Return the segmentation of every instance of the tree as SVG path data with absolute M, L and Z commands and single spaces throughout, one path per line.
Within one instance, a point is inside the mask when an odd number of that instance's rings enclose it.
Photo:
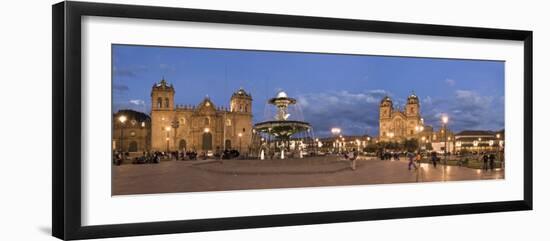
M 403 147 L 408 151 L 416 151 L 418 148 L 418 141 L 416 139 L 412 138 L 413 139 L 408 139 L 403 142 Z
M 364 149 L 365 152 L 369 152 L 370 153 L 375 152 L 379 149 L 378 145 L 377 145 L 373 143 L 369 143 Z
M 431 142 L 429 142 L 424 146 L 426 146 L 426 150 L 433 150 L 433 148 Z

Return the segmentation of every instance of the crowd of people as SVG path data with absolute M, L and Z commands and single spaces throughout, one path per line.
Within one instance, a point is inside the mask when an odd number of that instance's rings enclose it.
M 406 156 L 408 161 L 408 169 L 411 170 L 417 168 L 417 163 L 421 162 L 424 156 L 426 156 L 428 162 L 433 165 L 434 169 L 443 159 L 437 155 L 446 155 L 450 156 L 450 153 L 443 154 L 439 154 L 434 151 L 425 153 L 408 151 L 410 152 L 386 151 L 382 151 L 382 150 L 377 153 L 377 156 L 382 160 L 400 160 L 400 156 Z M 497 156 L 495 153 L 480 153 L 477 155 L 475 155 L 470 158 L 459 158 L 454 160 L 458 166 L 463 166 L 467 164 L 468 160 L 477 160 L 483 164 L 481 168 L 485 171 L 493 170 L 496 168 Z
M 491 153 L 490 154 L 486 153 L 483 153 L 482 157 L 483 163 L 483 170 L 485 171 L 494 170 L 495 166 L 496 157 L 495 154 Z
M 210 155 L 206 152 L 202 152 L 198 153 L 194 150 L 189 150 L 165 152 L 158 151 L 150 152 L 143 152 L 142 155 L 136 157 L 130 158 L 130 153 L 128 152 L 113 151 L 113 164 L 118 166 L 126 162 L 124 161 L 131 160 L 131 164 L 151 164 L 160 163 L 161 160 L 174 160 L 178 161 L 191 160 L 205 160 L 209 158 L 220 159 L 232 159 L 236 158 L 240 156 L 240 151 L 231 149 L 233 150 L 225 149 L 227 150 L 217 152 Z

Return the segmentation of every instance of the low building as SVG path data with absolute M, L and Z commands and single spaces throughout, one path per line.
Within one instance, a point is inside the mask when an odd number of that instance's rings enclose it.
M 441 128 L 438 130 L 434 130 L 431 126 L 426 126 L 422 132 L 417 137 L 420 142 L 421 149 L 431 150 L 443 153 L 446 149 L 446 152 L 455 152 L 456 148 L 455 147 L 455 135 L 452 131 L 447 128 Z
M 113 150 L 125 152 L 140 152 L 149 151 L 151 148 L 151 118 L 146 114 L 132 110 L 125 109 L 113 114 L 113 130 L 112 137 L 113 135 L 112 146 Z
M 375 139 L 368 135 L 350 136 L 340 135 L 338 136 L 322 138 L 319 138 L 316 140 L 319 150 L 323 152 L 337 152 L 350 151 L 354 149 L 358 150 L 362 150 L 370 144 L 374 143 Z
M 498 131 L 497 132 L 482 130 L 466 130 L 460 132 L 456 134 L 455 139 L 455 144 L 458 152 L 497 152 L 503 150 L 504 146 L 504 130 Z

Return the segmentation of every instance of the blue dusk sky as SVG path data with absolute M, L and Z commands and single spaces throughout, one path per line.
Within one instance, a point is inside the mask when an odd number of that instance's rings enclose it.
M 450 119 L 449 127 L 454 131 L 469 130 L 499 130 L 504 128 L 504 61 L 492 61 L 353 55 L 214 49 L 113 45 L 113 112 L 123 109 L 132 109 L 150 114 L 151 104 L 151 87 L 164 77 L 176 89 L 175 104 L 197 105 L 207 96 L 218 106 L 228 107 L 231 94 L 241 87 L 252 94 L 254 123 L 272 119 L 275 112 L 273 108 L 265 103 L 281 89 L 297 100 L 298 106 L 291 110 L 291 118 L 307 121 L 311 123 L 317 136 L 328 136 L 332 127 L 340 127 L 344 135 L 378 134 L 378 106 L 382 98 L 387 95 L 392 98 L 395 108 L 402 108 L 408 96 L 414 92 L 421 100 L 420 110 L 426 124 L 439 129 L 441 114 L 447 114 Z

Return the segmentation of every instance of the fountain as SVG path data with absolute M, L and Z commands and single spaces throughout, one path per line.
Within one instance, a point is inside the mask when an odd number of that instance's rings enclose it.
M 269 104 L 276 106 L 277 112 L 273 120 L 258 123 L 254 125 L 254 129 L 255 133 L 263 134 L 269 137 L 274 137 L 276 141 L 275 143 L 280 150 L 280 159 L 285 159 L 285 150 L 290 149 L 290 141 L 293 136 L 298 133 L 306 133 L 307 137 L 306 138 L 312 139 L 310 135 L 311 127 L 309 123 L 307 122 L 289 119 L 290 115 L 288 108 L 291 105 L 296 104 L 296 99 L 288 97 L 284 91 L 280 91 L 276 96 L 268 101 Z M 294 144 L 294 149 L 299 151 L 298 157 L 302 158 L 302 149 Z M 265 148 L 261 148 L 260 152 L 262 155 Z M 270 145 L 267 142 L 268 150 Z M 265 143 L 261 143 L 265 147 Z

